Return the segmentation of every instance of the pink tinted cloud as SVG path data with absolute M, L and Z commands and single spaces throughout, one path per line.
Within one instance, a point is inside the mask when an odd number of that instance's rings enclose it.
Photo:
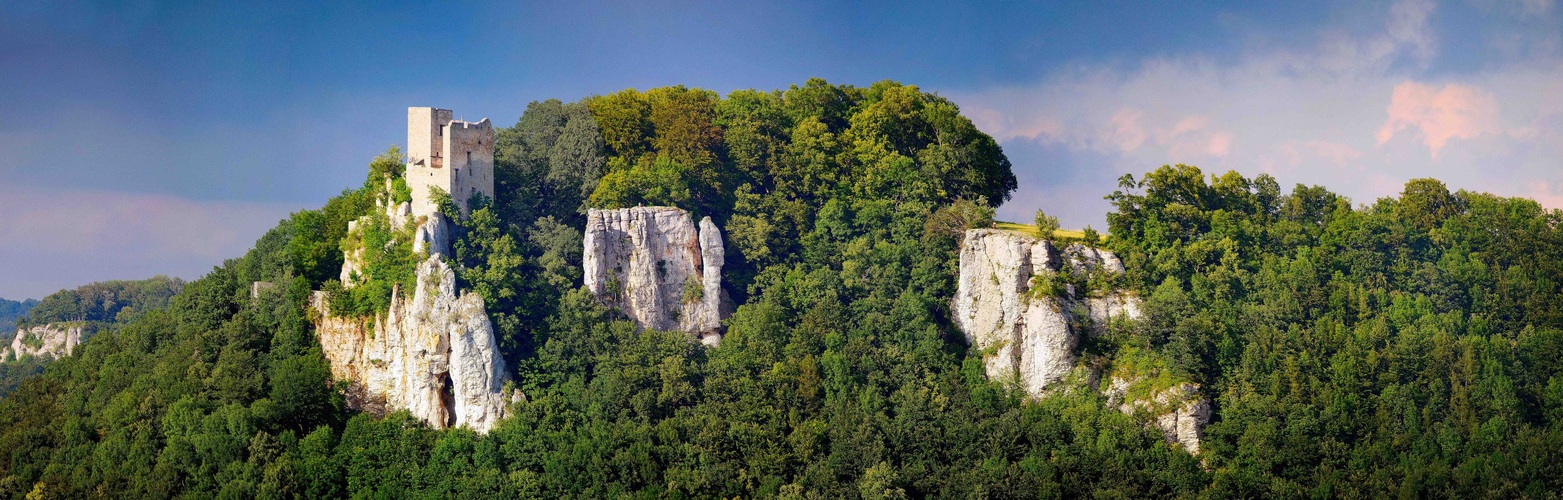
M 1530 182 L 1530 191 L 1524 195 L 1533 199 L 1547 209 L 1563 209 L 1563 185 L 1555 185 L 1545 180 Z
M 1167 147 L 1167 153 L 1175 158 L 1191 160 L 1202 157 L 1224 158 L 1230 153 L 1235 137 L 1234 133 L 1224 130 L 1210 130 L 1212 120 L 1209 116 L 1196 114 L 1187 116 L 1179 120 L 1169 129 L 1163 129 L 1157 132 L 1157 143 Z
M 1014 139 L 1035 140 L 1057 140 L 1063 133 L 1064 125 L 1057 120 L 1046 117 L 1015 117 L 1010 114 L 994 109 L 977 106 L 970 106 L 963 109 L 964 113 L 970 117 L 978 129 L 988 132 L 998 141 L 1005 141 Z
M 1224 157 L 1229 154 L 1235 136 L 1232 132 L 1226 131 L 1218 131 L 1210 134 L 1207 151 L 1211 156 Z
M 1182 119 L 1169 131 L 1163 134 L 1163 141 L 1170 140 L 1170 138 L 1188 132 L 1199 130 L 1208 126 L 1211 121 L 1210 117 L 1202 115 L 1192 115 Z
M 1492 94 L 1474 86 L 1448 84 L 1440 89 L 1435 86 L 1406 80 L 1394 87 L 1387 111 L 1387 119 L 1377 133 L 1377 145 L 1385 144 L 1401 131 L 1410 129 L 1419 132 L 1434 159 L 1451 139 L 1472 139 L 1482 135 L 1499 132 L 1497 100 Z
M 1138 149 L 1147 140 L 1148 135 L 1140 124 L 1140 120 L 1143 115 L 1143 111 L 1136 109 L 1121 109 L 1110 118 L 1108 128 L 1104 137 L 1107 142 L 1116 146 L 1123 152 L 1127 153 Z

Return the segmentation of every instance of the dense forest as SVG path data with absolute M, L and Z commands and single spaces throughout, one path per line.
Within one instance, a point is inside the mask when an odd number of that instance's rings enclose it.
M 1529 201 L 1449 189 L 1434 179 L 1412 180 L 1400 195 L 1359 206 L 1316 185 L 1284 190 L 1269 176 L 1211 175 L 1181 164 L 1121 178 L 1104 242 L 1130 269 L 1121 281 L 1145 299 L 1145 317 L 1090 347 L 1105 356 L 1142 356 L 1200 384 L 1217 408 L 1199 455 L 1193 457 L 1089 391 L 1072 391 L 1029 402 L 1017 388 L 985 380 L 980 354 L 969 350 L 949 319 L 962 231 L 992 224 L 993 212 L 1017 187 L 1001 148 L 942 97 L 890 81 L 859 88 L 814 80 L 779 91 L 713 92 L 676 86 L 529 104 L 516 125 L 498 132 L 495 193 L 458 228 L 452 259 L 461 287 L 481 293 L 524 401 L 491 433 L 431 430 L 402 411 L 381 419 L 347 409 L 314 338 L 305 305 L 312 290 L 337 290 L 347 222 L 375 211 L 373 195 L 398 168 L 395 151 L 372 161 L 365 185 L 279 223 L 250 252 L 185 285 L 163 308 L 144 308 L 20 385 L 0 406 L 0 496 L 251 497 L 798 498 L 1238 496 L 1550 496 L 1563 486 L 1563 214 Z M 641 205 L 674 205 L 716 219 L 727 234 L 726 283 L 738 306 L 720 347 L 707 349 L 678 332 L 642 331 L 580 289 L 583 210 Z M 408 285 L 408 249 L 369 243 L 368 283 L 343 298 L 372 313 L 393 284 Z M 278 284 L 252 298 L 255 280 Z
M 118 280 L 92 283 L 73 289 L 56 292 L 35 303 L 29 311 L 18 319 L 16 325 L 22 328 L 53 323 L 70 322 L 81 322 L 91 325 L 128 322 L 141 313 L 166 307 L 170 298 L 181 290 L 184 285 L 182 280 L 165 276 L 158 276 L 143 280 Z
M 16 323 L 18 318 L 25 314 L 39 302 L 34 299 L 19 301 L 0 299 L 0 349 L 10 345 L 16 333 Z M 11 391 L 21 380 L 41 372 L 43 360 L 27 362 L 9 362 L 5 359 L 0 359 L 0 398 Z
M 132 321 L 140 313 L 164 308 L 171 297 L 181 289 L 184 281 L 164 276 L 158 276 L 145 280 L 121 280 L 98 282 L 50 294 L 42 300 L 29 300 L 21 303 L 0 301 L 0 337 L 6 345 L 10 344 L 18 329 L 65 323 L 82 328 L 82 340 L 86 340 L 99 331 Z M 5 359 L 15 357 L 9 354 L 0 358 L 0 398 L 9 393 L 23 380 L 40 373 L 44 365 L 53 360 L 46 357 L 21 356 L 24 359 Z M 9 311 L 18 311 L 14 317 L 3 317 Z

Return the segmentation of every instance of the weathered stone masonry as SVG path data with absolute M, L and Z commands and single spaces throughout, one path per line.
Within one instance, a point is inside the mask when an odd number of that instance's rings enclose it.
M 480 193 L 490 198 L 494 197 L 494 147 L 495 133 L 489 120 L 485 118 L 477 122 L 454 120 L 452 110 L 427 107 L 409 107 L 408 112 L 408 160 L 405 178 L 413 196 L 411 211 L 415 216 L 424 216 L 436 213 L 439 209 L 429 195 L 431 187 L 448 192 L 464 215 L 470 212 L 467 202 L 473 194 Z

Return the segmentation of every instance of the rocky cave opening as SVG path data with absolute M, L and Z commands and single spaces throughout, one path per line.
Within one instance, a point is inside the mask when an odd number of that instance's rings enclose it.
M 440 402 L 445 411 L 445 428 L 451 428 L 455 427 L 457 415 L 456 417 L 454 396 L 453 391 L 453 380 L 448 371 L 437 374 L 440 385 Z

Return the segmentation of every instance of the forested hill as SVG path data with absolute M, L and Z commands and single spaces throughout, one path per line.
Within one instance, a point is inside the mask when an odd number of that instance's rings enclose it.
M 0 340 L 8 340 L 10 335 L 14 334 L 17 320 L 31 309 L 39 303 L 34 299 L 29 299 L 22 301 L 17 301 L 0 299 Z
M 144 280 L 124 280 L 97 282 L 69 290 L 62 290 L 35 302 L 33 307 L 16 321 L 17 326 L 25 327 L 62 322 L 81 322 L 98 325 L 119 321 L 126 322 L 145 312 L 166 307 L 170 298 L 184 286 L 183 280 L 160 275 Z
M 87 339 L 99 331 L 132 321 L 142 313 L 165 307 L 170 299 L 183 285 L 183 281 L 165 276 L 158 276 L 145 280 L 123 280 L 92 283 L 73 289 L 62 290 L 44 297 L 41 301 L 33 300 L 14 304 L 12 311 L 20 310 L 20 314 L 8 322 L 4 315 L 8 304 L 0 300 L 0 344 L 10 347 L 20 328 L 61 326 L 57 329 L 63 336 L 66 324 L 79 329 L 83 339 Z M 0 397 L 5 397 L 23 380 L 41 372 L 43 366 L 52 360 L 51 356 L 19 356 L 0 348 Z
M 1032 402 L 1009 383 L 986 380 L 980 352 L 969 349 L 949 318 L 963 230 L 992 225 L 993 207 L 1009 198 L 1017 183 L 1002 150 L 945 99 L 893 81 L 858 87 L 812 81 L 780 91 L 713 92 L 676 86 L 529 104 L 515 126 L 498 131 L 495 194 L 457 228 L 451 261 L 461 287 L 481 294 L 523 400 L 490 433 L 430 430 L 402 411 L 381 419 L 344 409 L 304 307 L 312 290 L 332 290 L 366 316 L 380 309 L 395 284 L 410 290 L 411 250 L 371 231 L 361 241 L 345 242 L 347 222 L 377 211 L 374 198 L 400 167 L 395 151 L 372 162 L 365 185 L 281 222 L 243 256 L 184 286 L 165 309 L 150 310 L 48 367 L 0 403 L 0 496 L 21 497 L 125 496 L 328 497 L 482 496 L 535 498 L 742 497 L 817 498 L 1171 496 L 1547 496 L 1563 488 L 1563 231 L 1563 215 L 1529 201 L 1454 190 L 1434 180 L 1413 180 L 1399 196 L 1357 206 L 1319 186 L 1283 190 L 1276 178 L 1210 175 L 1180 164 L 1121 179 L 1106 242 L 1129 269 L 1122 282 L 1144 300 L 1145 318 L 1081 347 L 1104 360 L 1132 359 L 1201 385 L 1215 412 L 1197 457 L 1166 444 L 1159 432 L 1107 405 L 1096 391 L 1063 391 Z M 705 348 L 678 332 L 642 331 L 580 289 L 584 208 L 674 205 L 716 219 L 727 235 L 725 282 L 738 304 L 719 348 Z M 346 293 L 337 282 L 344 248 L 364 248 L 364 283 Z M 278 284 L 252 298 L 256 280 Z

